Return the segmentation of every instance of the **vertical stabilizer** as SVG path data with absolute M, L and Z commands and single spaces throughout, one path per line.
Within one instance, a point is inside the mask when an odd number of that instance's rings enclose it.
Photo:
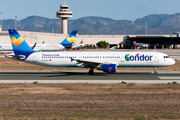
M 73 45 L 74 43 L 75 45 L 76 39 L 76 35 L 78 31 L 79 30 L 75 30 L 71 32 L 60 44 L 61 44 L 65 47 L 68 47 Z
M 12 46 L 14 53 L 16 56 L 20 56 L 20 55 L 22 56 L 23 55 L 25 59 L 32 53 L 35 52 L 37 52 L 32 49 L 31 48 L 21 36 L 15 29 L 9 29 L 9 31 L 8 29 L 11 41 Z

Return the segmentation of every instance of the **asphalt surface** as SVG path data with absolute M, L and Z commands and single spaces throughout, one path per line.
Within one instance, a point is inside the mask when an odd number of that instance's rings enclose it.
M 159 72 L 159 74 L 158 75 L 154 75 L 153 72 L 117 72 L 112 74 L 96 71 L 95 71 L 94 75 L 88 75 L 87 72 L 81 71 L 71 72 L 73 71 L 54 71 L 50 72 L 45 71 L 39 72 L 38 71 L 32 72 L 31 71 L 27 72 L 23 72 L 21 71 L 17 72 L 13 72 L 9 71 L 10 72 L 5 72 L 1 71 L 0 74 L 0 83 L 32 83 L 33 81 L 37 81 L 40 83 L 120 83 L 123 81 L 137 83 L 163 83 L 177 81 L 175 82 L 180 82 L 180 71 L 176 72 Z

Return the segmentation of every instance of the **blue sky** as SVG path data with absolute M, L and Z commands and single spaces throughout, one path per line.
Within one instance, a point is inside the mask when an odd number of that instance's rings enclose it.
M 69 6 L 70 11 L 73 11 L 73 17 L 69 19 L 76 19 L 87 16 L 98 16 L 110 18 L 117 20 L 131 20 L 133 21 L 137 19 L 137 18 L 141 18 L 147 15 L 152 14 L 172 14 L 180 12 L 180 0 L 0 0 L 0 12 L 3 12 L 2 16 L 3 20 L 6 19 L 14 19 L 16 15 L 18 20 L 20 20 L 25 18 L 29 16 L 36 15 L 49 18 L 56 18 L 56 11 L 59 11 L 61 3 L 63 5 L 63 1 L 67 1 L 67 3 Z

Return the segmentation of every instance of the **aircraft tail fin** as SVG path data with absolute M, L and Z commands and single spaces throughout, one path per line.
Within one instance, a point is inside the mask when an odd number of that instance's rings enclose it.
M 61 44 L 65 47 L 71 46 L 76 43 L 76 37 L 78 30 L 73 30 L 60 44 Z
M 72 45 L 75 45 L 76 43 L 76 39 L 74 40 Z
M 15 29 L 10 29 L 8 30 L 9 32 L 10 37 L 13 50 L 15 55 L 17 56 L 21 56 L 23 55 L 25 59 L 32 53 L 37 51 L 34 51 L 26 42 L 21 36 Z
M 84 39 L 82 39 L 80 43 L 80 44 L 84 44 Z

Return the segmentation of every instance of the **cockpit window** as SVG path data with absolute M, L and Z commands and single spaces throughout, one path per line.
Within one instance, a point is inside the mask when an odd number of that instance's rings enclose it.
M 164 56 L 164 58 L 171 58 L 168 56 Z

